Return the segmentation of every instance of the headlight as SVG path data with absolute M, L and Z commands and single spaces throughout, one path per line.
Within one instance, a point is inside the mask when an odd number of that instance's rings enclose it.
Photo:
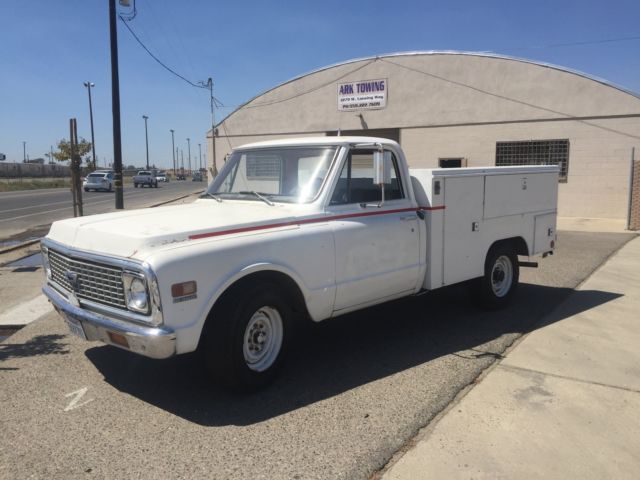
M 48 249 L 45 245 L 41 245 L 41 249 L 43 265 L 44 269 L 47 279 L 51 279 L 52 278 L 50 262 L 49 263 L 48 253 Z
M 125 271 L 122 275 L 124 286 L 125 296 L 127 307 L 130 310 L 141 313 L 148 314 L 149 312 L 149 297 L 146 282 L 144 275 L 138 273 Z

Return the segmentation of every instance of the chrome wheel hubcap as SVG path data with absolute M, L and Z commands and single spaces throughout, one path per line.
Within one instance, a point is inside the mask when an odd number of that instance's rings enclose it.
M 491 284 L 493 292 L 497 297 L 504 297 L 509 291 L 513 281 L 513 266 L 509 256 L 501 255 L 494 263 L 491 274 Z
M 283 338 L 283 327 L 282 318 L 278 311 L 273 307 L 263 306 L 254 313 L 249 321 L 245 330 L 243 346 L 243 353 L 246 364 L 252 370 L 260 372 L 265 370 L 272 366 L 276 359 L 281 349 Z

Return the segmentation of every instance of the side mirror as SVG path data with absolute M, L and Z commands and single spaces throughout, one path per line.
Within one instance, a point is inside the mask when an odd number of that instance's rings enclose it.
M 390 151 L 375 151 L 373 155 L 374 176 L 373 183 L 376 185 L 391 184 L 391 168 L 392 160 Z

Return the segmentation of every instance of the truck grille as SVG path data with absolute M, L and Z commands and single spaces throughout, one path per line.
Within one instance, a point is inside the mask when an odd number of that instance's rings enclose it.
M 122 277 L 122 268 L 97 263 L 85 260 L 74 259 L 49 249 L 49 260 L 51 268 L 52 279 L 61 286 L 67 290 L 74 293 L 77 297 L 113 307 L 126 309 L 126 305 Z M 76 274 L 75 289 L 68 277 L 68 272 Z

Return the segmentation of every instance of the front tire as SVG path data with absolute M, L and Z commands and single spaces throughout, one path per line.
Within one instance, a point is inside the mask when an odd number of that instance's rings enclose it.
M 519 268 L 517 255 L 513 248 L 507 243 L 494 245 L 488 252 L 485 263 L 484 276 L 476 280 L 474 287 L 474 293 L 477 300 L 482 306 L 488 309 L 495 310 L 502 308 L 509 304 L 517 289 L 519 278 Z
M 216 381 L 230 389 L 240 391 L 254 391 L 267 385 L 274 380 L 281 365 L 290 334 L 292 313 L 288 305 L 280 296 L 276 285 L 262 285 L 245 291 L 237 290 L 226 295 L 214 309 L 208 320 L 204 335 L 205 361 L 209 371 Z

